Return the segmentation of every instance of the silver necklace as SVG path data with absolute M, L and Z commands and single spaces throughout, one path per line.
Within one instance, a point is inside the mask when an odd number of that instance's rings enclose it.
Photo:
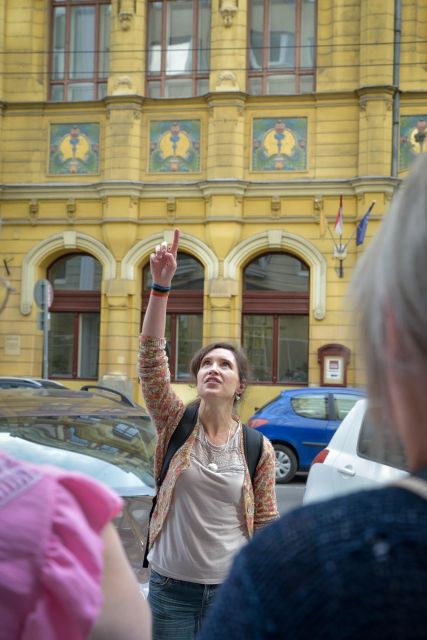
M 228 433 L 227 441 L 223 451 L 224 455 L 228 450 L 230 440 L 231 432 L 231 424 L 230 422 Z M 209 444 L 203 424 L 201 424 L 201 426 L 203 434 L 203 438 L 205 445 L 207 451 L 209 451 Z M 218 466 L 215 462 L 210 462 L 207 466 L 208 469 L 214 472 L 218 472 Z

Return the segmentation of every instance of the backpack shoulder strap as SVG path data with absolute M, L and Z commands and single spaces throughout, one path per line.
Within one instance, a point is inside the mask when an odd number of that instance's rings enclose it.
M 157 496 L 159 489 L 163 482 L 168 470 L 172 458 L 176 452 L 185 442 L 191 433 L 197 421 L 198 409 L 198 404 L 192 404 L 187 406 L 182 417 L 174 431 L 169 441 L 167 449 L 159 476 L 156 480 L 156 493 L 153 498 L 152 504 L 148 520 L 148 528 L 144 554 L 143 563 L 144 568 L 148 567 L 149 535 L 149 530 L 151 519 L 157 504 Z
M 255 471 L 261 457 L 263 448 L 263 437 L 262 433 L 244 424 L 242 428 L 244 449 L 245 456 L 251 479 L 252 485 L 254 485 Z
M 174 431 L 169 441 L 167 449 L 159 476 L 157 479 L 157 489 L 159 489 L 163 482 L 167 473 L 172 458 L 178 450 L 186 441 L 193 430 L 197 420 L 199 405 L 195 403 L 187 406 L 181 419 Z

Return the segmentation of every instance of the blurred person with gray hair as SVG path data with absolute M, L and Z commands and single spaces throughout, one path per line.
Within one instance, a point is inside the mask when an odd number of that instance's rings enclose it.
M 199 640 L 220 637 L 249 640 L 273 638 L 341 638 L 358 640 L 362 638 L 419 639 L 426 637 L 427 571 L 427 422 L 426 399 L 427 357 L 427 156 L 422 156 L 400 189 L 376 236 L 358 264 L 351 289 L 351 294 L 358 321 L 366 368 L 370 406 L 376 419 L 377 434 L 390 433 L 403 444 L 410 473 L 407 478 L 379 489 L 360 492 L 300 508 L 260 532 L 236 557 L 229 575 L 203 625 Z

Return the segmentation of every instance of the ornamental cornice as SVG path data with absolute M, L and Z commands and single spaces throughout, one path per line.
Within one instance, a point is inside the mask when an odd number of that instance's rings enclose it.
M 138 199 L 193 198 L 207 198 L 218 195 L 233 195 L 238 198 L 261 197 L 291 197 L 324 196 L 342 194 L 348 196 L 356 196 L 361 193 L 382 191 L 392 194 L 402 179 L 385 176 L 361 176 L 352 178 L 323 180 L 315 180 L 308 178 L 282 180 L 252 181 L 229 179 L 177 182 L 110 181 L 95 183 L 76 183 L 0 184 L 0 201 L 21 200 L 49 200 L 63 198 L 67 201 L 71 198 L 80 199 L 101 199 L 120 196 Z

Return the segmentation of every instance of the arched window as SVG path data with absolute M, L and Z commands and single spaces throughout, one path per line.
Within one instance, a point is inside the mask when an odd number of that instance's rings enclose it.
M 202 346 L 203 326 L 203 299 L 204 269 L 198 260 L 191 256 L 182 252 L 178 252 L 177 261 L 177 270 L 173 280 L 172 287 L 168 301 L 166 327 L 167 348 L 172 381 L 186 381 L 190 378 L 189 365 L 193 354 Z M 149 264 L 144 268 L 143 287 L 143 311 L 145 311 L 150 293 L 151 277 Z
M 294 256 L 284 253 L 266 253 L 249 262 L 244 271 L 242 342 L 250 358 L 253 370 L 254 381 L 272 383 L 308 383 L 309 285 L 309 269 L 306 264 Z
M 54 297 L 51 309 L 48 368 L 50 377 L 73 378 L 98 378 L 100 311 L 102 269 L 100 263 L 90 255 L 82 254 L 68 254 L 58 259 L 49 267 L 47 276 L 54 290 Z

